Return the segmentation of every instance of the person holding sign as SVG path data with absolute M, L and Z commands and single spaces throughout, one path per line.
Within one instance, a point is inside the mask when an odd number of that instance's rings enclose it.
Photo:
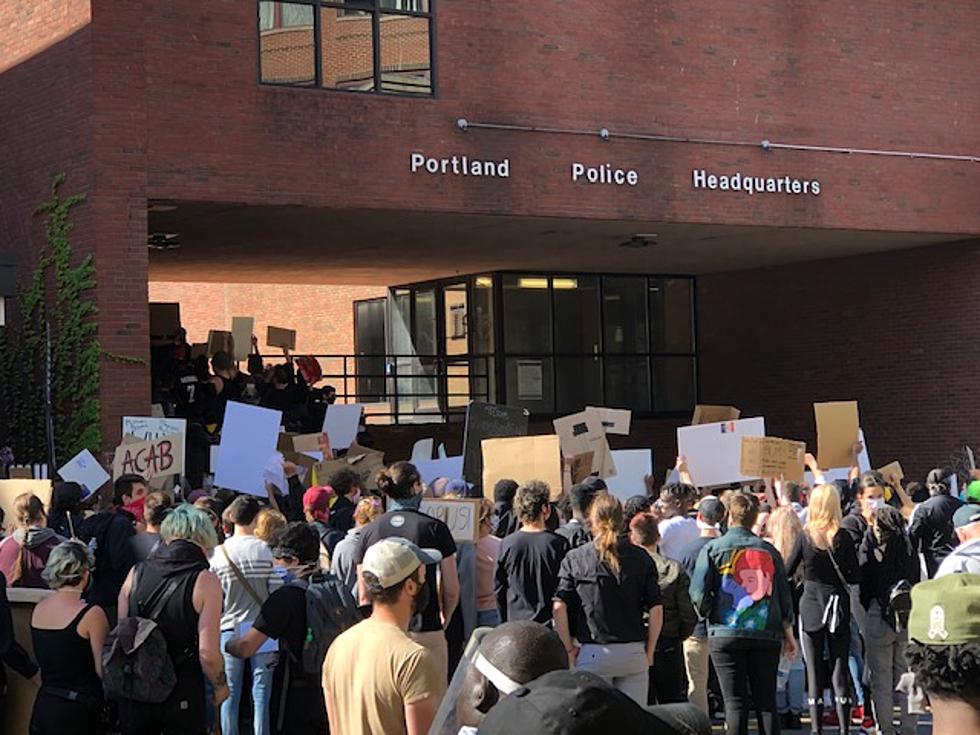
M 430 591 L 421 602 L 409 628 L 409 636 L 432 653 L 435 659 L 444 691 L 448 683 L 448 647 L 445 631 L 459 602 L 460 588 L 456 559 L 457 547 L 450 530 L 444 522 L 419 512 L 423 490 L 421 478 L 415 465 L 401 460 L 378 473 L 376 484 L 388 499 L 389 510 L 363 529 L 355 556 L 358 564 L 360 604 L 369 604 L 369 599 L 360 568 L 368 549 L 381 540 L 396 537 L 407 539 L 421 548 L 434 548 L 443 555 L 438 567 L 442 577 L 440 586 L 435 563 L 426 565 L 426 588 Z

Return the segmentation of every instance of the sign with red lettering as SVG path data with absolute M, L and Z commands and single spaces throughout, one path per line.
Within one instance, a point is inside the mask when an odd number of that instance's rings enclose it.
M 184 470 L 183 443 L 183 434 L 172 434 L 144 441 L 139 441 L 121 444 L 116 450 L 113 465 L 113 479 L 125 474 L 137 474 L 148 480 L 158 477 L 164 477 L 176 474 L 181 474 Z

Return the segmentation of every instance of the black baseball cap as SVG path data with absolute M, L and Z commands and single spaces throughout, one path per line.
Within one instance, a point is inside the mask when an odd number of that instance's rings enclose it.
M 503 699 L 490 710 L 479 729 L 480 735 L 513 735 L 517 733 L 534 733 L 538 735 L 591 735 L 602 732 L 613 732 L 617 735 L 671 735 L 679 731 L 669 717 L 662 719 L 644 709 L 627 696 L 596 675 L 581 671 L 560 670 L 547 673 L 515 691 Z

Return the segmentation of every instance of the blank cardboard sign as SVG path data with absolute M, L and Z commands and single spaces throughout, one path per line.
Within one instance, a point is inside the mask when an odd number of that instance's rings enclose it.
M 247 360 L 251 350 L 251 342 L 253 334 L 255 321 L 253 317 L 234 316 L 232 319 L 232 326 L 231 330 L 233 339 L 234 353 L 234 360 L 241 361 Z
M 741 410 L 733 406 L 723 405 L 710 405 L 700 404 L 695 407 L 692 419 L 691 425 L 699 425 L 709 423 L 713 423 L 738 420 L 741 415 Z
M 821 468 L 849 467 L 852 460 L 852 447 L 859 437 L 859 418 L 857 401 L 814 403 L 814 410 L 817 432 L 818 457 L 817 462 Z
M 562 471 L 561 456 L 558 437 L 554 435 L 485 439 L 481 442 L 483 465 L 483 475 L 482 480 L 485 493 L 490 491 L 499 479 L 512 479 L 520 485 L 532 480 L 539 480 L 548 484 L 553 499 L 560 497 L 562 490 Z
M 267 345 L 271 347 L 278 347 L 291 350 L 295 350 L 296 346 L 296 330 L 272 326 L 267 327 Z

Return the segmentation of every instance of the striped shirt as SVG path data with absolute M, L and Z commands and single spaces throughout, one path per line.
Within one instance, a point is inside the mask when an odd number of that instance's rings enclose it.
M 242 622 L 254 622 L 261 606 L 242 585 L 229 563 L 230 557 L 262 602 L 282 584 L 281 577 L 275 573 L 271 551 L 266 543 L 254 536 L 236 534 L 216 548 L 210 562 L 212 571 L 218 576 L 223 592 L 223 611 L 221 622 L 221 631 L 236 630 Z

